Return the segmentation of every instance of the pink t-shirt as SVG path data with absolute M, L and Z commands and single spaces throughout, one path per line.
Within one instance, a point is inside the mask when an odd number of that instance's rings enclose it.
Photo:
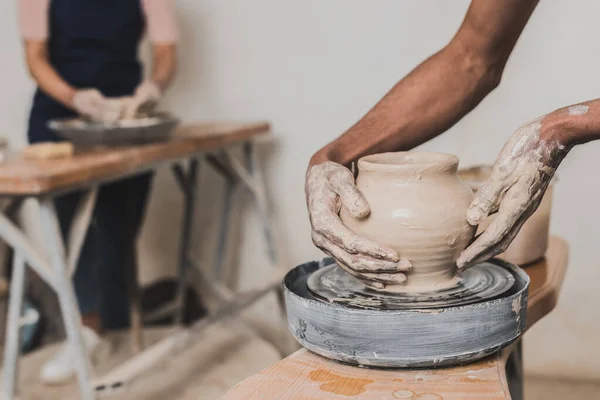
M 141 0 L 141 2 L 146 21 L 147 28 L 151 41 L 156 44 L 165 43 L 176 43 L 179 35 L 175 12 L 175 0 Z M 19 0 L 19 15 L 22 38 L 32 40 L 42 40 L 47 39 L 49 34 L 48 23 L 48 12 L 51 0 Z

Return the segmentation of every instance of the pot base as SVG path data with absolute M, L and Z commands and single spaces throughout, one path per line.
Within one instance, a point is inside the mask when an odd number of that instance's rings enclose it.
M 488 262 L 484 262 L 474 266 L 456 276 L 454 284 L 449 287 L 427 292 L 382 292 L 369 288 L 357 279 L 349 275 L 336 264 L 333 264 L 314 272 L 307 280 L 308 290 L 317 298 L 332 303 L 343 304 L 351 308 L 388 310 L 427 309 L 466 305 L 495 298 L 510 289 L 514 284 L 515 280 L 511 273 L 505 269 Z
M 476 279 L 480 281 L 497 280 L 493 287 L 506 288 L 512 282 L 508 289 L 502 289 L 493 297 L 458 306 L 447 306 L 452 297 L 438 293 L 438 299 L 417 299 L 404 296 L 402 302 L 394 295 L 363 291 L 376 300 L 355 302 L 337 299 L 331 293 L 325 296 L 313 294 L 315 283 L 336 287 L 336 278 L 347 282 L 339 268 L 331 258 L 303 264 L 291 270 L 283 280 L 289 329 L 301 345 L 314 352 L 331 359 L 355 365 L 390 368 L 442 367 L 472 362 L 494 353 L 517 339 L 525 329 L 529 277 L 518 267 L 495 259 L 471 268 L 473 275 L 481 275 L 486 278 L 466 278 L 468 270 L 462 276 L 463 281 Z M 387 310 L 379 302 L 386 298 Z M 309 280 L 313 281 L 311 291 L 308 284 Z

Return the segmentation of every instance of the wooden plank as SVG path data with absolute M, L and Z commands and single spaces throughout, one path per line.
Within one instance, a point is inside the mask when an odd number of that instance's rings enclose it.
M 144 145 L 112 148 L 78 149 L 72 158 L 61 160 L 29 160 L 19 155 L 10 157 L 0 165 L 0 195 L 25 196 L 35 196 L 55 191 L 62 191 L 132 175 L 155 168 L 157 164 L 173 161 L 199 153 L 212 151 L 246 141 L 269 131 L 270 127 L 266 121 L 255 123 L 218 123 L 188 124 L 180 126 L 169 141 Z
M 241 382 L 226 395 L 222 400 L 324 400 L 336 399 L 387 400 L 403 399 L 422 400 L 453 400 L 510 399 L 505 372 L 506 361 L 510 353 L 509 349 L 475 363 L 464 366 L 440 369 L 390 370 L 359 368 L 334 362 L 302 349 L 259 373 Z M 555 305 L 567 265 L 568 257 L 568 247 L 565 241 L 553 236 L 550 241 L 546 259 L 525 269 L 531 278 L 530 294 L 528 304 L 528 323 L 529 327 L 551 311 Z
M 527 320 L 527 330 L 534 324 L 553 310 L 558 300 L 558 295 L 564 279 L 568 262 L 568 245 L 563 239 L 556 237 L 551 237 L 545 259 L 524 268 L 531 280 L 528 305 Z

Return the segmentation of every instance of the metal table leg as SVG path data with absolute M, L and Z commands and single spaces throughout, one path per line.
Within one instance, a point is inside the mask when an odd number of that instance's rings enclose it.
M 91 400 L 95 399 L 93 389 L 91 385 L 91 368 L 81 334 L 81 318 L 77 306 L 74 290 L 70 279 L 69 279 L 64 245 L 62 239 L 56 211 L 52 198 L 48 197 L 39 200 L 41 213 L 42 227 L 45 233 L 50 263 L 53 269 L 58 299 L 67 334 L 68 343 L 73 355 L 82 400 Z
M 13 272 L 10 286 L 8 315 L 6 325 L 6 334 L 4 348 L 4 361 L 2 374 L 3 384 L 3 399 L 13 399 L 16 392 L 16 387 L 18 376 L 18 359 L 20 347 L 20 324 L 19 322 L 22 308 L 25 282 L 25 262 L 21 253 L 17 250 L 13 257 Z
M 264 235 L 270 260 L 276 267 L 278 262 L 278 256 L 273 236 L 273 231 L 268 210 L 268 205 L 266 189 L 263 180 L 262 174 L 256 159 L 254 147 L 251 142 L 245 142 L 243 146 L 244 164 L 231 155 L 228 150 L 224 150 L 222 153 L 229 165 L 230 169 L 235 175 L 238 180 L 246 186 L 253 196 L 259 212 L 259 216 L 262 222 Z
M 253 179 L 256 189 L 253 191 L 262 223 L 263 227 L 263 232 L 269 256 L 271 261 L 274 266 L 277 266 L 277 256 L 273 236 L 271 223 L 268 211 L 267 196 L 261 169 L 259 168 L 256 157 L 255 150 L 253 143 L 249 141 L 244 143 L 243 148 L 244 155 L 248 170 L 248 171 Z
M 224 263 L 227 249 L 227 245 L 229 234 L 229 230 L 231 218 L 232 206 L 236 185 L 232 179 L 226 178 L 225 184 L 223 205 L 222 206 L 218 237 L 217 250 L 214 263 L 213 272 L 213 278 L 218 282 L 222 282 L 224 273 Z
M 178 284 L 174 303 L 178 305 L 175 316 L 175 323 L 180 324 L 184 321 L 186 298 L 186 271 L 187 273 L 189 245 L 191 238 L 191 229 L 193 224 L 196 196 L 196 189 L 198 170 L 198 159 L 190 159 L 189 168 L 187 173 L 184 172 L 180 165 L 174 165 L 173 170 L 184 195 L 184 211 L 182 219 L 182 229 L 179 249 L 178 266 Z

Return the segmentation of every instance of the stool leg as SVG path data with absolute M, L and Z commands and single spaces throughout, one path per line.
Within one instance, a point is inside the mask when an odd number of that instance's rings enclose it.
M 25 282 L 25 262 L 21 252 L 15 251 L 13 258 L 13 269 L 12 278 L 10 286 L 9 303 L 8 315 L 6 325 L 6 333 L 4 349 L 4 358 L 2 375 L 3 383 L 3 399 L 10 400 L 14 398 L 18 376 L 18 361 L 20 346 L 20 317 L 22 308 Z
M 522 400 L 524 392 L 523 383 L 523 369 L 522 346 L 522 341 L 520 338 L 509 356 L 505 367 L 506 371 L 507 382 L 512 400 Z
M 73 354 L 80 392 L 81 400 L 91 400 L 95 398 L 91 382 L 91 368 L 81 335 L 81 318 L 78 308 L 73 287 L 68 275 L 64 244 L 62 238 L 54 203 L 51 198 L 43 198 L 40 203 L 41 217 L 52 268 L 54 273 L 58 299 L 67 335 L 68 343 Z

